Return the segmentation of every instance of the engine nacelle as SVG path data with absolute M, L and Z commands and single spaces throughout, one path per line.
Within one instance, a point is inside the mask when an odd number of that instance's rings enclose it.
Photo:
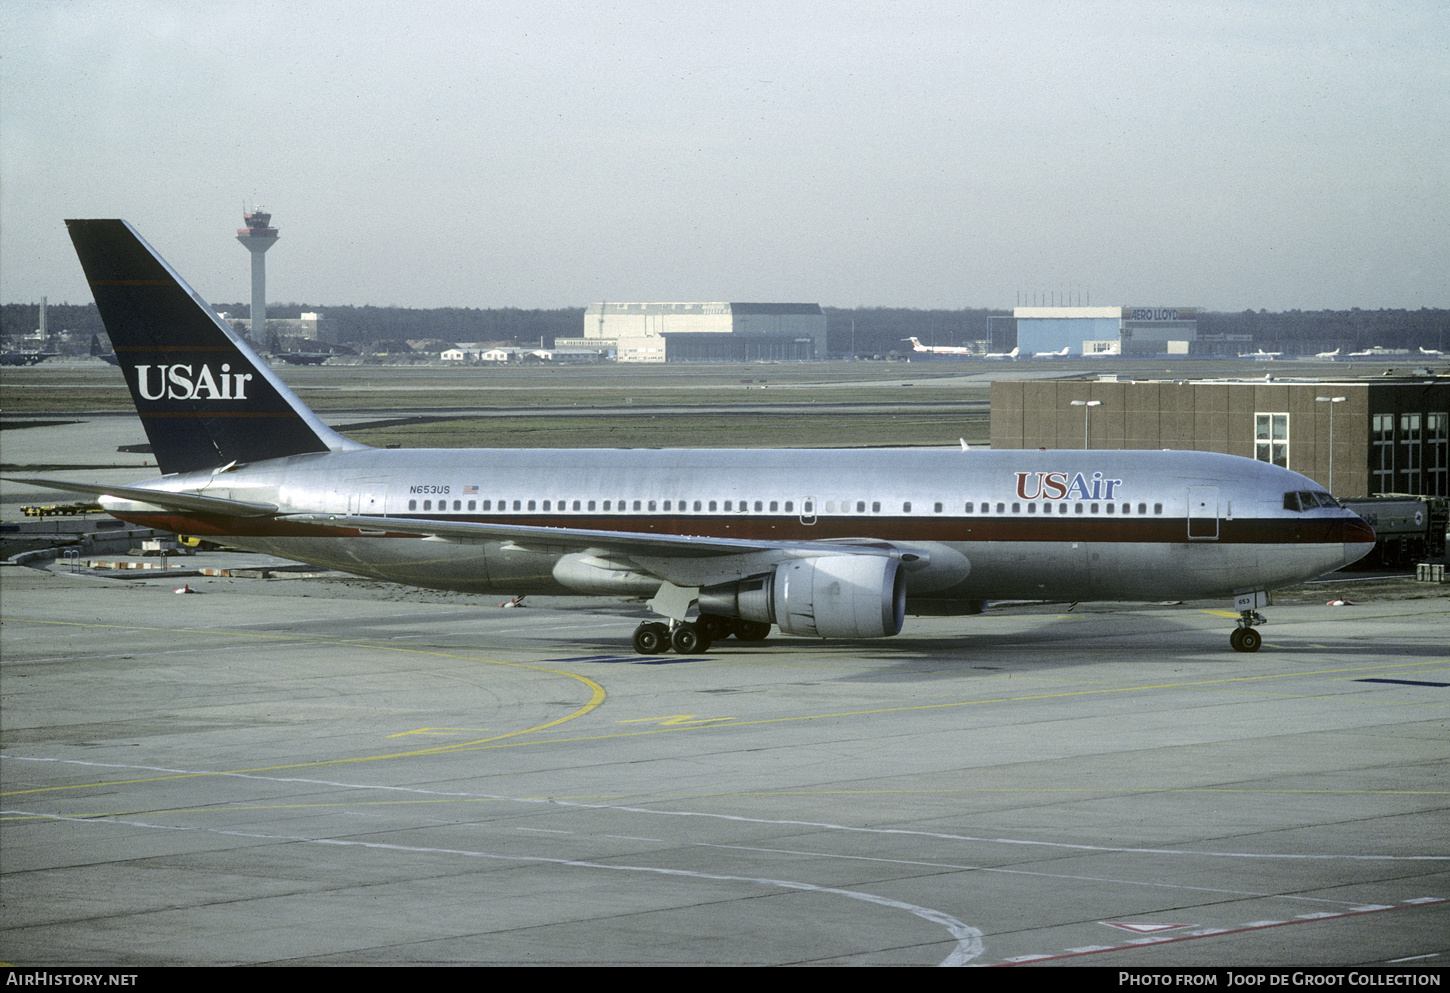
M 906 580 L 898 560 L 890 556 L 864 555 L 834 555 L 793 560 L 777 565 L 772 573 L 701 589 L 698 600 L 700 612 L 778 625 L 783 633 L 831 638 L 864 638 L 892 636 L 901 631 L 905 612 Z

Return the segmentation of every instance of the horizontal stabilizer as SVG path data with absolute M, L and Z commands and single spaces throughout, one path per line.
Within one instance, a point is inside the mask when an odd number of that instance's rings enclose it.
M 178 493 L 133 486 L 109 486 L 68 481 L 27 478 L 14 481 L 48 488 L 90 495 L 95 497 L 110 496 L 172 510 L 240 517 L 259 517 L 275 515 L 279 509 L 275 504 L 233 500 L 186 493 Z

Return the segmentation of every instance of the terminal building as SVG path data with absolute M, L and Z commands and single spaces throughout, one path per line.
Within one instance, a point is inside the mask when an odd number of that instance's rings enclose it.
M 619 362 L 669 362 L 812 361 L 826 357 L 827 318 L 819 304 L 714 302 L 698 303 L 590 303 L 584 315 L 583 337 L 576 339 L 556 339 L 556 347 L 612 350 Z
M 1000 449 L 1176 449 L 1220 452 L 1272 462 L 1312 478 L 1337 496 L 1352 498 L 1380 494 L 1406 494 L 1430 497 L 1450 497 L 1450 380 L 1433 377 L 1307 382 L 1239 381 L 995 381 L 991 393 L 991 445 Z

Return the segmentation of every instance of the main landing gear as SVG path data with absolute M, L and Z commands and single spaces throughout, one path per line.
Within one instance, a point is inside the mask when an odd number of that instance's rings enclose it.
M 633 644 L 636 651 L 646 655 L 660 654 L 672 649 L 678 654 L 690 654 L 707 651 L 712 643 L 733 635 L 741 641 L 762 641 L 770 632 L 770 624 L 711 615 L 701 615 L 695 622 L 644 622 L 633 633 Z
M 1257 652 L 1262 644 L 1262 636 L 1253 628 L 1266 623 L 1266 619 L 1257 611 L 1257 607 L 1269 605 L 1269 598 L 1265 591 L 1238 596 L 1234 604 L 1239 611 L 1238 627 L 1230 634 L 1230 645 L 1236 651 L 1248 653 Z

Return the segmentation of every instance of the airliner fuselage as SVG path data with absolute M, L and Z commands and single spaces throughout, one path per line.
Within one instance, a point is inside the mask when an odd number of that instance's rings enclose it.
M 1367 530 L 1351 514 L 1325 503 L 1286 509 L 1286 496 L 1319 489 L 1306 478 L 1263 462 L 1197 452 L 989 451 L 952 449 L 859 450 L 370 450 L 297 456 L 227 472 L 182 474 L 138 485 L 277 505 L 280 519 L 181 514 L 108 501 L 115 514 L 137 522 L 198 535 L 222 535 L 239 545 L 369 576 L 437 588 L 537 594 L 653 594 L 660 578 L 631 566 L 627 555 L 600 556 L 592 568 L 544 544 L 482 534 L 467 544 L 423 540 L 388 529 L 387 519 L 426 522 L 707 537 L 765 543 L 882 542 L 917 552 L 907 567 L 907 609 L 1004 598 L 1134 599 L 1233 596 L 1337 569 L 1362 554 Z M 329 515 L 379 518 L 376 531 L 354 527 L 346 534 L 320 520 Z

